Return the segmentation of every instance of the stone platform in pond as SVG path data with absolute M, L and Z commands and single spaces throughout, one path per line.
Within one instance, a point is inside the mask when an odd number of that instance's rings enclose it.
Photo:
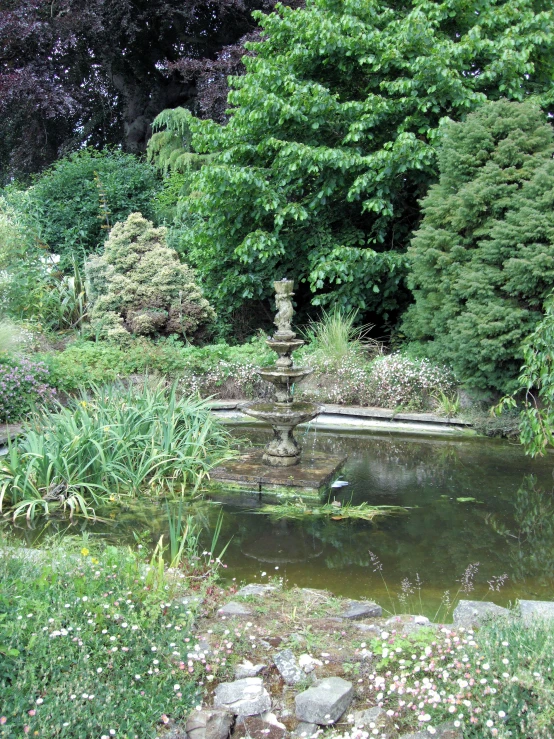
M 263 498 L 285 499 L 289 497 L 318 498 L 320 494 L 332 481 L 346 460 L 346 456 L 336 457 L 312 451 L 302 456 L 300 464 L 289 467 L 271 467 L 263 463 L 262 458 L 263 450 L 257 450 L 228 461 L 211 470 L 211 487 L 222 491 L 264 494 Z

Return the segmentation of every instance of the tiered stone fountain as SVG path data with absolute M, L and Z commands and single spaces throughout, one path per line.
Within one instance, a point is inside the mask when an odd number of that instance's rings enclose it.
M 289 467 L 299 464 L 301 457 L 300 447 L 294 436 L 294 430 L 299 424 L 308 422 L 316 417 L 322 408 L 314 403 L 294 402 L 293 395 L 294 385 L 313 373 L 310 368 L 293 366 L 292 352 L 301 347 L 305 342 L 297 338 L 291 327 L 293 312 L 292 302 L 294 283 L 290 280 L 284 279 L 274 283 L 276 297 L 277 313 L 274 321 L 278 330 L 271 339 L 267 340 L 267 345 L 279 355 L 275 365 L 269 368 L 262 368 L 258 371 L 261 377 L 275 386 L 276 402 L 251 402 L 242 406 L 242 410 L 250 416 L 268 423 L 273 427 L 274 437 L 266 446 L 262 458 L 263 462 L 272 467 Z
M 258 370 L 260 376 L 275 386 L 276 401 L 252 401 L 239 406 L 242 412 L 262 423 L 272 425 L 273 437 L 262 452 L 258 450 L 245 452 L 242 456 L 223 462 L 210 473 L 214 492 L 228 493 L 237 491 L 254 490 L 266 500 L 300 497 L 314 499 L 320 496 L 319 491 L 330 483 L 344 462 L 346 457 L 337 457 L 312 450 L 303 455 L 294 435 L 294 428 L 313 419 L 321 412 L 321 407 L 314 403 L 295 402 L 293 396 L 294 386 L 313 372 L 309 367 L 295 367 L 291 354 L 305 343 L 291 330 L 293 286 L 293 281 L 285 279 L 274 283 L 276 294 L 277 313 L 275 319 L 277 331 L 266 343 L 277 353 L 278 358 L 274 366 Z

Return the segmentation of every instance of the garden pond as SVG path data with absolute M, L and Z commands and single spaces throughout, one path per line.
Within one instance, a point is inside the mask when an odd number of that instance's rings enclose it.
M 474 437 L 426 437 L 378 433 L 334 434 L 306 431 L 302 439 L 303 447 L 334 455 L 349 455 L 340 477 L 350 484 L 331 491 L 331 497 L 344 503 L 406 506 L 409 512 L 372 521 L 313 518 L 275 520 L 272 516 L 255 514 L 260 504 L 256 496 L 216 495 L 213 500 L 191 503 L 191 510 L 203 528 L 203 543 L 208 547 L 219 512 L 223 509 L 223 522 L 218 548 L 230 541 L 224 557 L 224 580 L 268 582 L 272 577 L 282 577 L 288 585 L 327 589 L 338 595 L 360 599 L 373 599 L 392 612 L 419 611 L 433 619 L 447 590 L 451 598 L 488 599 L 505 606 L 519 598 L 551 600 L 554 583 L 554 456 L 533 460 L 525 456 L 518 443 Z M 46 529 L 75 533 L 78 527 L 113 542 L 135 544 L 134 531 L 145 544 L 154 546 L 161 534 L 168 535 L 166 506 L 146 504 L 107 512 L 100 521 L 81 521 L 73 526 L 52 518 Z M 236 434 L 255 444 L 265 445 L 269 432 L 258 429 L 236 429 Z M 471 593 L 460 593 L 461 581 L 468 565 L 479 563 Z M 38 542 L 44 527 L 37 521 L 34 529 L 19 528 L 19 534 L 31 544 Z M 498 577 L 509 576 L 498 591 Z M 403 589 L 408 600 L 398 602 Z

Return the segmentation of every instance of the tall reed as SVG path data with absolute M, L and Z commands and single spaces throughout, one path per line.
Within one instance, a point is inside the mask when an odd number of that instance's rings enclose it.
M 0 511 L 8 510 L 14 518 L 23 515 L 30 519 L 38 513 L 48 514 L 52 504 L 60 504 L 72 514 L 76 512 L 87 515 L 95 508 L 112 500 L 144 494 L 157 494 L 171 490 L 196 492 L 208 475 L 211 468 L 229 455 L 229 436 L 210 414 L 205 402 L 192 398 L 177 398 L 175 386 L 168 390 L 161 384 L 151 388 L 145 383 L 139 387 L 126 388 L 119 384 L 83 392 L 66 407 L 58 405 L 53 412 L 44 411 L 34 416 L 23 438 L 9 446 L 7 455 L 0 462 Z

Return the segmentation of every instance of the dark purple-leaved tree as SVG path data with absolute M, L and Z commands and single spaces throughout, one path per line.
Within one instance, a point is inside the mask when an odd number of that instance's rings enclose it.
M 116 143 L 131 152 L 143 152 L 149 133 L 150 122 L 161 110 L 178 106 L 190 107 L 197 115 L 223 120 L 225 108 L 227 75 L 241 73 L 242 39 L 257 30 L 250 12 L 255 9 L 271 10 L 275 0 L 0 0 L 0 111 L 2 131 L 0 138 L 0 183 L 39 171 L 60 156 L 86 143 L 98 147 Z

